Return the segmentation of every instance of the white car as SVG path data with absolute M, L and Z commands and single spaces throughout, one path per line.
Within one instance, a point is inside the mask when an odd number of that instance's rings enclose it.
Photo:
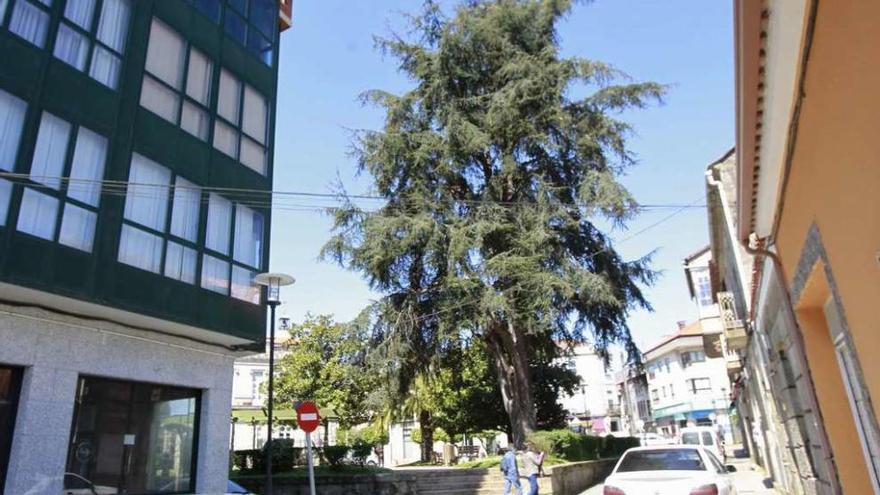
M 618 462 L 611 474 L 605 481 L 603 495 L 737 495 L 736 490 L 728 474 L 736 469 L 732 466 L 725 467 L 712 453 L 701 447 L 694 446 L 677 445 L 669 446 L 638 447 L 627 450 Z
M 674 441 L 658 434 L 648 432 L 650 433 L 645 433 L 639 436 L 642 446 L 666 445 L 670 445 L 674 443 Z

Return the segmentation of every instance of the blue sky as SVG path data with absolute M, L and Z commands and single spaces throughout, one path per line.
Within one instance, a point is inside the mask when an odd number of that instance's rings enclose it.
M 734 143 L 732 44 L 732 10 L 730 1 L 680 0 L 598 0 L 579 4 L 559 28 L 563 53 L 601 60 L 628 72 L 635 80 L 651 80 L 672 85 L 664 105 L 623 115 L 637 130 L 630 143 L 640 162 L 622 179 L 642 204 L 704 202 L 704 169 Z M 380 128 L 383 116 L 377 109 L 361 106 L 356 97 L 367 88 L 403 92 L 411 83 L 397 71 L 394 59 L 386 59 L 373 49 L 373 35 L 387 34 L 391 28 L 402 26 L 400 12 L 417 10 L 421 0 L 302 0 L 295 2 L 294 26 L 281 35 L 279 91 L 277 106 L 275 162 L 275 190 L 284 191 L 329 192 L 338 178 L 352 194 L 369 192 L 369 178 L 357 175 L 353 160 L 348 156 L 351 129 Z M 307 312 L 332 314 L 342 321 L 351 318 L 374 297 L 360 276 L 318 259 L 319 250 L 330 235 L 331 218 L 314 212 L 287 207 L 273 213 L 270 269 L 295 275 L 298 283 L 284 290 L 281 312 L 298 322 Z M 637 342 L 644 347 L 674 330 L 676 321 L 696 319 L 696 308 L 689 298 L 682 268 L 682 258 L 709 242 L 704 208 L 687 209 L 665 222 L 617 246 L 624 257 L 635 258 L 656 250 L 654 268 L 663 272 L 658 282 L 646 291 L 655 312 L 634 312 L 629 322 Z M 654 210 L 643 213 L 628 225 L 628 230 L 612 233 L 620 240 L 668 216 L 672 210 Z M 318 200 L 285 200 L 286 204 L 316 205 Z

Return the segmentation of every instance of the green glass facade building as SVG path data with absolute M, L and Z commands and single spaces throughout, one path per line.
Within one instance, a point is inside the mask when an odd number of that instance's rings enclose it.
M 61 493 L 63 489 L 98 489 L 121 493 L 215 493 L 225 483 L 232 359 L 264 349 L 266 314 L 262 293 L 252 278 L 268 267 L 279 35 L 290 24 L 290 0 L 0 0 L 0 493 Z M 51 453 L 39 459 L 30 454 L 36 449 Z

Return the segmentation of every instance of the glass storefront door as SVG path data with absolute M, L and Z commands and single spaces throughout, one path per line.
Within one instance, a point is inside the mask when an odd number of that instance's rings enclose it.
M 20 388 L 22 369 L 0 365 L 0 493 L 2 493 L 5 485 L 6 472 L 8 464 L 17 407 Z
M 152 494 L 187 493 L 194 489 L 194 467 L 200 391 L 193 389 L 81 376 L 78 386 L 70 448 L 68 453 L 67 472 L 89 481 L 98 493 Z

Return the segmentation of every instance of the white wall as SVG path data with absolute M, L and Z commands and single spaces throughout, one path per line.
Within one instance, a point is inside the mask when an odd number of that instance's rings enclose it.
M 200 389 L 202 391 L 196 485 L 198 493 L 223 493 L 228 473 L 228 457 L 232 356 L 218 351 L 217 347 L 202 346 L 182 339 L 167 337 L 160 341 L 157 334 L 133 330 L 119 325 L 99 323 L 67 317 L 44 311 L 0 306 L 0 363 L 25 367 L 6 483 L 5 493 L 34 495 L 62 493 L 78 377 L 82 374 Z

